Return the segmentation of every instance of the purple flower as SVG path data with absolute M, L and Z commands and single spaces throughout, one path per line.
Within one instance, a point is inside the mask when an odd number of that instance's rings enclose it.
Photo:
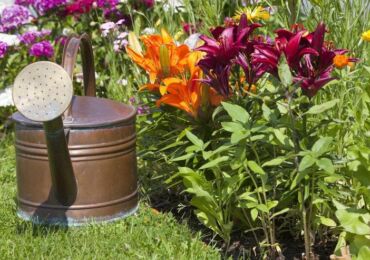
M 119 34 L 114 42 L 114 50 L 115 52 L 119 52 L 125 50 L 125 48 L 128 44 L 128 40 L 127 39 L 128 34 L 127 32 L 123 32 Z
M 118 3 L 119 5 L 119 0 L 97 0 L 97 7 L 103 8 L 103 14 L 106 19 L 113 21 L 117 21 L 123 18 L 125 18 L 124 17 L 123 13 L 119 10 L 117 8 Z
M 105 30 L 111 30 L 115 28 L 116 28 L 116 24 L 113 22 L 105 22 L 107 23 L 103 23 L 100 27 L 100 29 L 104 31 Z
M 148 114 L 150 113 L 150 109 L 149 106 L 143 105 L 145 106 L 138 106 L 137 109 L 137 114 L 140 115 Z
M 124 39 L 122 40 L 115 40 L 114 43 L 114 51 L 116 52 L 120 52 L 122 51 L 126 49 L 124 48 L 128 45 L 128 41 Z
M 117 25 L 113 22 L 108 22 L 101 24 L 100 28 L 102 31 L 102 35 L 105 37 L 111 32 L 117 28 Z
M 7 52 L 8 48 L 8 45 L 4 42 L 0 41 L 0 58 L 3 58 Z
M 27 6 L 32 5 L 34 4 L 35 0 L 15 0 L 15 4 Z
M 119 0 L 97 0 L 97 6 L 99 7 L 108 8 L 115 7 L 117 4 L 118 6 Z
M 33 44 L 29 50 L 29 54 L 32 56 L 39 57 L 45 57 L 49 58 L 53 56 L 54 54 L 54 49 L 53 47 L 49 41 L 41 41 L 41 42 Z
M 29 45 L 34 43 L 38 40 L 45 37 L 46 36 L 50 35 L 51 31 L 49 30 L 44 29 L 41 31 L 30 31 L 26 32 L 18 37 L 21 43 Z
M 136 101 L 135 97 L 130 97 L 129 100 L 130 104 L 133 105 L 137 102 Z
M 230 93 L 229 81 L 231 66 L 231 64 L 224 65 L 216 64 L 211 68 L 199 65 L 205 73 L 206 77 L 205 79 L 201 80 L 202 82 L 207 84 L 213 88 L 220 94 L 225 97 L 228 97 Z
M 122 32 L 117 36 L 116 40 L 114 40 L 113 44 L 113 48 L 115 52 L 119 52 L 124 50 L 128 43 L 127 39 L 128 33 L 126 32 Z
M 23 6 L 19 5 L 13 5 L 3 9 L 0 21 L 1 25 L 2 23 L 3 31 L 9 31 L 29 22 L 31 18 L 31 14 L 27 8 Z
M 64 46 L 66 44 L 68 37 L 64 35 L 59 35 L 61 36 L 56 37 L 55 42 L 56 45 L 59 44 L 62 46 Z
M 122 20 L 124 17 L 123 13 L 115 7 L 111 8 L 107 8 L 103 10 L 103 14 L 106 20 L 107 19 L 113 21 L 115 21 Z
M 48 11 L 52 9 L 56 8 L 62 5 L 65 5 L 67 1 L 65 0 L 34 0 L 34 6 L 39 13 L 44 14 Z

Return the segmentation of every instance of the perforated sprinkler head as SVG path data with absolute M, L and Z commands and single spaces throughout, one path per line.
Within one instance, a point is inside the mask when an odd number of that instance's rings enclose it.
M 46 61 L 41 61 L 26 66 L 18 75 L 15 80 L 13 88 L 13 101 L 19 112 L 29 119 L 34 121 L 45 122 L 52 120 L 63 114 L 71 102 L 73 94 L 73 89 L 72 80 L 64 68 L 55 63 Z

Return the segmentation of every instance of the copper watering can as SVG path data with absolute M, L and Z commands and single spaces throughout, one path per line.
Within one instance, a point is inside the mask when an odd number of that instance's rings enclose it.
M 19 111 L 11 116 L 16 125 L 15 130 L 16 163 L 18 196 L 18 214 L 21 218 L 44 224 L 79 225 L 92 221 L 97 222 L 110 221 L 124 217 L 136 211 L 138 203 L 135 142 L 135 121 L 136 111 L 134 107 L 106 99 L 95 97 L 95 74 L 92 47 L 88 36 L 85 34 L 80 37 L 71 37 L 67 42 L 64 49 L 62 66 L 49 62 L 37 62 L 29 65 L 20 72 L 15 81 L 13 89 L 13 99 Z M 72 77 L 79 47 L 81 47 L 85 96 L 73 96 Z

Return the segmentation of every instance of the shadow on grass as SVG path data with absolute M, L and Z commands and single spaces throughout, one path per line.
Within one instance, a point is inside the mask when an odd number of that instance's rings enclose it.
M 28 233 L 32 230 L 32 236 L 35 237 L 44 237 L 54 233 L 67 232 L 68 230 L 68 226 L 61 226 L 46 224 L 37 224 L 30 222 L 22 222 L 17 224 L 16 229 L 17 234 L 22 235 Z
M 55 205 L 56 201 L 52 190 L 50 190 L 48 198 L 42 203 L 37 208 L 32 215 L 29 215 L 23 211 L 19 210 L 17 214 L 23 221 L 17 223 L 16 230 L 17 234 L 24 234 L 32 232 L 32 236 L 37 237 L 41 237 L 49 235 L 55 233 L 63 232 L 67 232 L 69 228 L 68 225 L 68 220 L 66 214 L 67 209 L 63 208 L 60 208 L 57 210 L 50 208 L 50 205 Z M 18 210 L 19 209 L 19 205 L 18 199 L 14 198 L 16 202 Z

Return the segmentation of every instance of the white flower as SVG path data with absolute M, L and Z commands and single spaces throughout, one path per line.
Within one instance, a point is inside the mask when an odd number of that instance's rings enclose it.
M 118 80 L 117 83 L 118 84 L 119 84 L 123 86 L 127 86 L 128 82 L 126 79 L 120 79 L 122 80 Z
M 202 35 L 199 33 L 193 33 L 195 34 L 191 34 L 184 42 L 185 46 L 186 45 L 192 50 L 196 48 L 198 43 L 199 43 L 200 39 L 198 38 Z
M 62 32 L 62 35 L 67 36 L 71 35 L 73 32 L 70 28 L 64 28 Z
M 142 34 L 151 35 L 149 34 L 154 34 L 156 32 L 155 28 L 149 27 L 145 28 L 141 33 Z
M 12 91 L 11 87 L 8 87 L 3 90 L 0 90 L 0 107 L 14 106 L 13 100 L 12 97 Z
M 20 41 L 19 42 L 19 38 L 15 35 L 13 35 L 2 33 L 0 33 L 0 41 L 4 42 L 9 46 L 14 46 L 18 45 Z
M 163 9 L 166 13 L 167 12 L 171 9 L 172 9 L 174 13 L 180 12 L 184 12 L 185 10 L 183 0 L 157 0 L 157 2 L 163 2 Z

